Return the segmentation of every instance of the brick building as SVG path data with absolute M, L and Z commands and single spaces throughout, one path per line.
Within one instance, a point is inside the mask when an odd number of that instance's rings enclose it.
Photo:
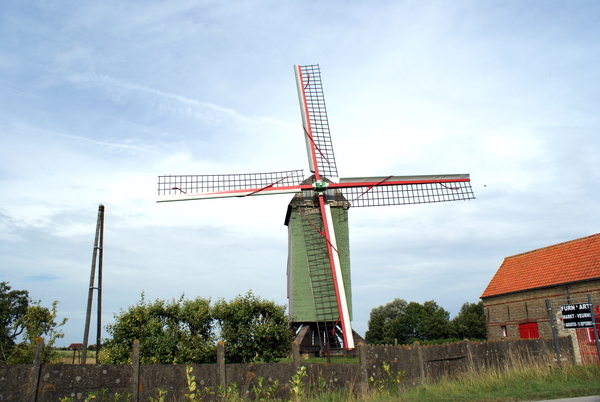
M 581 361 L 597 359 L 597 354 L 593 339 L 593 332 L 589 329 L 564 329 L 561 318 L 560 305 L 587 302 L 587 295 L 591 294 L 596 315 L 597 323 L 600 318 L 600 234 L 594 235 L 530 251 L 505 258 L 502 264 L 488 285 L 481 297 L 485 308 L 487 340 L 497 340 L 505 338 L 526 338 L 551 337 L 552 333 L 546 299 L 550 299 L 552 306 L 552 313 L 559 336 L 572 335 L 574 342 L 574 348 Z

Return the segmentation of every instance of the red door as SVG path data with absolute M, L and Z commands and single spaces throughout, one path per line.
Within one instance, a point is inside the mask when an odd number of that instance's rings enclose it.
M 520 337 L 521 339 L 538 338 L 539 336 L 538 329 L 538 325 L 535 321 L 534 323 L 524 323 L 519 325 L 519 329 Z

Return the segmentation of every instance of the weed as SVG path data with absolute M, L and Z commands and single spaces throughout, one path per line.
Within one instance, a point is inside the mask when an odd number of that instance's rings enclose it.
M 129 401 L 132 395 L 131 393 L 127 393 L 121 394 L 116 391 L 113 397 L 113 402 L 125 402 Z M 100 395 L 100 399 L 104 402 L 110 402 L 110 399 L 108 395 L 109 390 L 107 388 L 103 388 Z M 84 401 L 89 402 L 97 398 L 98 394 L 96 390 L 95 392 L 89 392 L 84 400 Z M 74 402 L 74 398 L 70 397 L 63 397 L 59 398 L 59 402 Z
M 127 392 L 122 394 L 118 393 L 120 392 L 115 392 L 114 396 L 113 397 L 113 402 L 127 402 L 131 400 L 132 394 Z
M 193 367 L 189 365 L 186 368 L 186 377 L 187 381 L 188 393 L 183 394 L 187 401 L 192 402 L 201 401 L 202 398 L 199 392 L 197 394 L 197 386 L 194 375 L 192 375 Z
M 327 381 L 324 377 L 320 376 L 317 379 L 317 383 L 316 385 L 310 384 L 310 390 L 311 394 L 313 397 L 317 397 L 323 395 L 327 392 L 328 388 L 328 383 Z
M 292 397 L 292 401 L 296 402 L 301 401 L 305 393 L 305 388 L 303 380 L 307 375 L 306 366 L 302 366 L 291 378 L 289 382 L 290 384 L 290 393 Z
M 242 401 L 243 399 L 239 394 L 238 387 L 236 382 L 231 382 L 226 388 L 221 384 L 217 385 L 216 392 L 211 392 L 212 396 L 216 394 L 218 398 L 220 398 L 229 402 L 233 402 Z M 211 390 L 208 387 L 207 390 Z
M 157 396 L 155 397 L 149 397 L 150 402 L 165 402 L 166 400 L 166 395 L 168 391 L 164 390 L 159 388 L 158 390 L 157 388 Z
M 262 401 L 266 401 L 270 399 L 274 396 L 278 389 L 279 385 L 279 380 L 274 380 L 271 385 L 264 385 L 264 377 L 257 377 L 256 385 L 252 386 L 252 391 L 256 400 Z
M 405 377 L 405 370 L 398 370 L 397 372 L 393 372 L 390 367 L 390 363 L 383 361 L 381 369 L 385 374 L 385 378 L 381 379 L 375 379 L 373 376 L 369 377 L 369 382 L 372 387 L 378 392 L 387 391 L 393 394 L 398 394 L 400 389 L 399 385 L 404 381 Z

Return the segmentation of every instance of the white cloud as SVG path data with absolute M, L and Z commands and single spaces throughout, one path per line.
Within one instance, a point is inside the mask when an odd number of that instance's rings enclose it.
M 0 21 L 0 35 L 11 39 L 0 43 L 0 181 L 0 250 L 1 278 L 45 301 L 60 300 L 59 310 L 72 318 L 65 342 L 79 342 L 98 203 L 107 205 L 105 317 L 137 301 L 142 288 L 150 299 L 197 295 L 228 298 L 251 289 L 263 297 L 285 302 L 286 230 L 282 223 L 289 197 L 283 196 L 162 204 L 155 204 L 157 175 L 243 173 L 305 168 L 306 161 L 291 65 L 316 62 L 320 63 L 339 172 L 342 177 L 394 174 L 470 173 L 477 199 L 469 202 L 350 210 L 355 326 L 364 332 L 370 309 L 398 297 L 417 301 L 434 300 L 455 314 L 464 301 L 475 302 L 504 256 L 597 232 L 598 200 L 598 29 L 595 4 L 537 3 L 494 4 L 468 1 L 460 4 L 377 1 L 373 3 L 253 2 L 232 6 L 223 2 L 181 2 L 169 3 L 83 3 L 79 5 L 18 3 L 6 7 Z

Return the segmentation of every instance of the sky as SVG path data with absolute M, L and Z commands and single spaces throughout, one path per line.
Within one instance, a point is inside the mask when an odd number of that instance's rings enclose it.
M 287 230 L 283 223 L 290 195 L 268 196 L 156 204 L 157 176 L 167 174 L 223 174 L 308 169 L 292 65 L 319 64 L 339 177 L 470 173 L 476 200 L 420 205 L 349 209 L 354 328 L 364 335 L 371 309 L 398 298 L 421 303 L 432 299 L 454 316 L 464 302 L 476 303 L 505 257 L 599 232 L 600 76 L 600 3 L 592 1 L 327 1 L 121 1 L 5 0 L 0 8 L 0 280 L 48 306 L 57 299 L 59 318 L 68 317 L 59 346 L 82 341 L 98 206 L 106 206 L 103 271 L 103 324 L 114 322 L 114 314 L 139 301 L 143 291 L 146 300 L 199 297 L 228 300 L 246 292 L 286 305 Z

